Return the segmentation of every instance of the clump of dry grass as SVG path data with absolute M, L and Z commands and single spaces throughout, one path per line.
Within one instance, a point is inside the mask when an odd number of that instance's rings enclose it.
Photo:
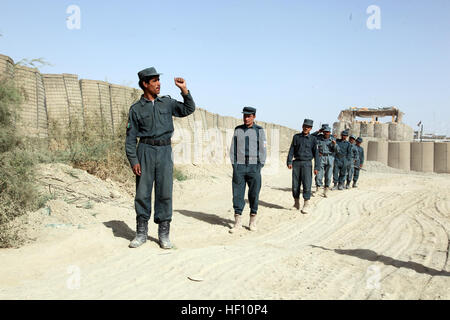
M 25 211 L 36 209 L 40 204 L 40 197 L 35 186 L 34 171 L 34 161 L 30 154 L 26 149 L 23 141 L 17 133 L 15 123 L 18 119 L 16 113 L 12 112 L 17 109 L 23 100 L 19 91 L 11 80 L 4 79 L 0 79 L 0 247 L 9 247 L 21 245 L 21 240 L 16 229 L 12 229 L 10 222 L 15 218 L 27 212 Z

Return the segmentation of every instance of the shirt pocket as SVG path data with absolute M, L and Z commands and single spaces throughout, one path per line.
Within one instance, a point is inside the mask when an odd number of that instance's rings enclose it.
M 161 106 L 163 107 L 158 108 L 158 111 L 160 115 L 161 119 L 165 120 L 169 120 L 172 116 L 172 113 L 170 108 L 166 106 Z
M 301 151 L 303 155 L 311 153 L 312 145 L 312 141 L 308 139 L 304 139 L 303 143 L 301 145 Z
M 143 128 L 147 129 L 151 128 L 152 124 L 152 120 L 151 113 L 149 112 L 142 112 L 137 116 L 137 120 L 139 124 L 140 127 Z

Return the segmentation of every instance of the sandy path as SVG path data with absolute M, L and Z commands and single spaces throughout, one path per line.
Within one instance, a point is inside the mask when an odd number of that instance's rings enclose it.
M 134 235 L 134 213 L 131 196 L 122 195 L 118 202 L 96 204 L 92 209 L 82 212 L 96 212 L 95 216 L 76 227 L 48 228 L 37 236 L 37 241 L 21 248 L 0 251 L 0 299 L 30 298 L 91 299 L 393 299 L 450 299 L 449 235 L 450 231 L 450 182 L 449 175 L 403 173 L 393 170 L 384 174 L 376 165 L 373 170 L 362 172 L 359 189 L 332 192 L 327 200 L 320 196 L 312 197 L 313 211 L 307 215 L 291 210 L 290 171 L 281 168 L 278 175 L 264 175 L 257 232 L 244 231 L 232 235 L 228 233 L 233 217 L 231 205 L 231 170 L 214 168 L 200 177 L 175 184 L 174 215 L 172 237 L 176 250 L 162 251 L 155 242 L 157 227 L 153 223 L 149 226 L 151 239 L 143 247 L 133 250 L 126 247 Z M 248 223 L 248 204 L 243 222 Z M 63 215 L 73 215 L 70 206 Z M 188 277 L 203 281 L 189 281 Z

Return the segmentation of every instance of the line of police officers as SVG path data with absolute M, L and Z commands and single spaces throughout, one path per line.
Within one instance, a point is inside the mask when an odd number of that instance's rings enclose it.
M 175 78 L 175 85 L 180 88 L 184 102 L 180 102 L 168 96 L 160 96 L 160 74 L 152 67 L 138 72 L 139 85 L 144 92 L 140 99 L 130 107 L 125 145 L 126 154 L 136 178 L 135 208 L 136 212 L 136 236 L 128 247 L 135 248 L 146 242 L 148 237 L 148 223 L 151 213 L 151 197 L 153 186 L 155 185 L 154 222 L 158 224 L 158 234 L 160 247 L 167 250 L 173 247 L 169 237 L 170 223 L 172 219 L 173 161 L 171 139 L 174 129 L 172 117 L 185 117 L 195 112 L 195 104 L 183 78 Z M 360 145 L 363 139 L 352 136 L 347 142 L 348 131 L 341 132 L 341 139 L 336 139 L 330 135 L 331 131 L 328 125 L 323 125 L 319 131 L 310 134 L 313 124 L 312 120 L 305 118 L 301 133 L 294 135 L 288 154 L 287 165 L 292 171 L 292 194 L 295 200 L 294 207 L 299 210 L 300 187 L 303 187 L 304 205 L 301 212 L 308 214 L 312 180 L 312 159 L 314 159 L 314 173 L 316 177 L 316 192 L 321 186 L 325 177 L 324 195 L 326 198 L 333 172 L 334 189 L 343 190 L 345 181 L 347 190 L 352 179 L 355 188 L 364 159 L 364 150 Z M 241 216 L 245 205 L 244 197 L 247 184 L 250 209 L 249 229 L 255 232 L 259 197 L 261 186 L 261 171 L 266 159 L 266 137 L 264 129 L 255 123 L 256 108 L 246 106 L 243 110 L 243 124 L 235 128 L 230 150 L 230 159 L 233 170 L 232 187 L 235 222 L 230 234 L 242 228 Z

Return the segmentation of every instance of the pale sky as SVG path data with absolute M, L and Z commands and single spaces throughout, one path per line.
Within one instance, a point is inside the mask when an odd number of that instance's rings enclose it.
M 383 0 L 315 1 L 211 1 L 59 1 L 49 0 L 33 1 L 3 0 L 0 5 L 0 54 L 8 55 L 16 61 L 42 57 L 53 65 L 38 68 L 44 73 L 74 73 L 85 79 L 106 80 L 110 82 L 137 87 L 137 71 L 152 66 L 163 73 L 161 93 L 181 99 L 172 77 L 181 76 L 185 78 L 198 107 L 223 115 L 241 117 L 242 106 L 257 107 L 257 119 L 299 129 L 304 118 L 314 119 L 316 128 L 321 123 L 334 123 L 340 110 L 351 106 L 364 107 L 397 107 L 405 113 L 404 121 L 415 129 L 418 122 L 423 120 L 425 132 L 450 135 L 450 0 L 418 1 Z M 70 14 L 66 12 L 71 4 L 80 8 L 79 29 L 69 29 L 67 23 Z M 379 8 L 379 19 L 375 20 L 374 11 L 366 12 L 372 4 Z

